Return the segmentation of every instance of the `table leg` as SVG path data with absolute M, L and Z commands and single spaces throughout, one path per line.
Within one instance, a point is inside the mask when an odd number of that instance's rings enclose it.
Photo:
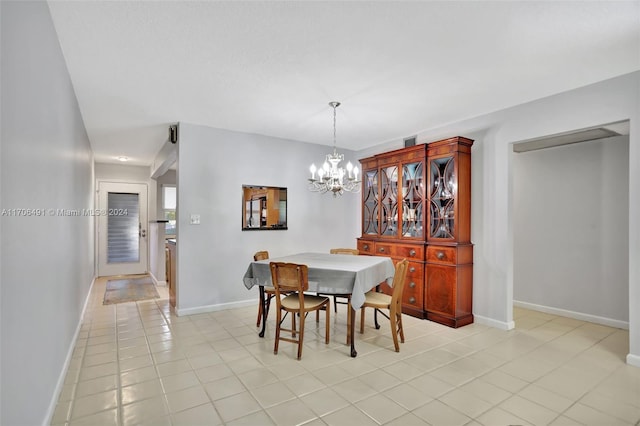
M 266 328 L 267 313 L 268 311 L 267 304 L 265 298 L 265 293 L 264 286 L 259 286 L 259 290 L 260 302 L 261 303 L 263 308 L 262 313 L 263 311 L 262 320 L 262 328 L 259 334 L 259 337 L 264 337 L 265 332 Z
M 375 327 L 376 329 L 380 329 L 380 326 L 378 320 L 378 309 L 375 309 L 374 307 L 374 321 Z M 380 292 L 380 285 L 377 285 L 376 288 L 376 292 Z
M 347 307 L 347 336 L 346 343 L 348 346 L 351 342 L 352 336 L 352 332 L 353 332 L 351 327 L 352 319 L 350 313 L 352 309 L 351 302 L 351 298 L 349 294 L 348 298 Z
M 351 354 L 350 352 L 351 357 L 356 357 L 357 355 L 357 350 L 356 352 L 354 341 L 355 343 L 355 336 L 354 332 L 355 328 L 356 310 L 354 309 L 350 306 L 351 307 L 349 315 L 350 315 L 350 323 L 349 330 L 351 337 Z

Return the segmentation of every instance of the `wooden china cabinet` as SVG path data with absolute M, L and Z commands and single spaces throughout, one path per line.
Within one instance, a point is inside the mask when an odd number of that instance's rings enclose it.
M 425 230 L 428 208 L 425 190 L 426 184 L 425 166 L 426 152 L 426 145 L 421 145 L 397 150 L 360 160 L 363 172 L 362 205 L 362 237 L 358 239 L 357 246 L 360 253 L 381 256 L 389 256 L 396 262 L 405 258 L 409 261 L 407 277 L 403 294 L 403 312 L 421 318 L 425 318 L 424 303 L 425 244 L 426 238 Z
M 428 319 L 453 327 L 459 327 L 473 322 L 472 305 L 473 261 L 473 246 L 470 240 L 471 212 L 471 150 L 473 140 L 457 137 L 429 144 L 427 150 L 428 171 L 429 229 L 427 236 L 425 304 Z
M 403 295 L 403 312 L 416 317 L 435 321 L 453 327 L 459 327 L 473 322 L 472 308 L 472 244 L 470 240 L 470 151 L 473 141 L 462 137 L 453 137 L 445 140 L 399 149 L 360 160 L 363 172 L 362 205 L 362 235 L 356 243 L 361 254 L 391 257 L 395 262 L 405 258 L 410 262 Z

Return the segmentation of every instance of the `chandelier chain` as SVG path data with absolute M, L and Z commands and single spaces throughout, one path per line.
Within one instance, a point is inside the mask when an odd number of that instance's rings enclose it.
M 334 105 L 333 108 L 333 135 L 334 149 L 334 153 L 336 150 L 336 111 L 337 105 Z

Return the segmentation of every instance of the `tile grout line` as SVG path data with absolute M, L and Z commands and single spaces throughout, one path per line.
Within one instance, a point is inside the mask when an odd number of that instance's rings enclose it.
M 168 410 L 168 416 L 171 422 L 173 422 L 170 408 L 168 400 L 166 394 L 166 390 L 158 369 L 156 361 L 151 350 L 151 346 L 145 325 L 145 323 L 142 319 L 142 317 L 140 309 L 140 305 L 136 302 L 136 311 L 144 332 L 145 343 L 149 351 L 149 355 L 153 364 L 153 367 L 156 374 L 162 390 L 162 394 L 163 400 Z M 173 335 L 170 321 L 168 321 L 162 309 L 158 304 L 157 299 L 154 299 L 154 305 L 159 311 L 165 323 L 169 329 L 169 333 Z
M 123 426 L 124 424 L 123 414 L 122 399 L 122 389 L 121 374 L 122 374 L 120 362 L 120 348 L 118 324 L 118 314 L 117 303 L 114 307 L 114 314 L 116 345 L 116 355 L 117 373 L 116 377 L 117 389 L 117 421 L 118 425 Z
M 547 409 L 557 414 L 552 421 L 555 421 L 565 414 L 570 408 L 574 406 L 589 392 L 597 386 L 596 384 L 590 388 L 591 389 L 572 402 L 564 411 L 558 413 L 554 410 L 544 406 L 535 401 L 533 401 L 519 394 L 512 394 L 512 398 L 515 395 L 528 401 L 529 402 Z M 577 353 L 563 362 L 555 368 L 544 374 L 543 377 L 548 375 L 557 370 L 565 366 L 582 353 L 593 347 L 613 333 L 609 333 L 608 335 L 603 337 L 587 348 L 583 349 L 578 353 Z M 581 325 L 565 332 L 543 343 L 530 351 L 526 352 L 528 354 L 534 351 L 541 346 L 542 346 L 561 338 L 584 326 L 582 323 Z M 519 332 L 519 334 L 527 334 L 527 331 L 531 331 L 548 324 L 552 323 L 555 319 L 549 319 L 533 328 L 525 330 Z M 530 382 L 507 372 L 503 372 L 503 373 L 520 380 L 527 382 L 528 386 L 536 384 L 541 379 L 539 378 Z M 597 383 L 601 383 L 608 378 L 606 376 Z M 491 408 L 496 408 L 501 404 L 497 404 Z M 560 396 L 567 398 L 566 396 L 558 394 Z M 601 412 L 601 411 L 594 408 L 594 410 Z M 518 417 L 515 413 L 510 413 Z M 527 421 L 526 419 L 522 419 L 523 421 Z M 555 394 L 555 392 L 550 391 L 551 392 Z M 576 419 L 570 418 L 574 420 Z
M 554 421 L 558 419 L 562 416 L 565 416 L 568 411 L 582 400 L 585 396 L 608 378 L 612 372 L 611 372 L 595 383 L 579 397 L 572 402 L 569 406 L 555 417 Z M 595 347 L 601 342 L 613 333 L 613 332 L 601 338 L 588 347 L 583 349 L 554 369 L 545 374 L 545 376 L 569 364 L 581 354 L 582 354 L 588 350 Z M 570 333 L 583 327 L 586 324 L 581 324 L 580 326 L 576 327 L 569 331 L 550 340 L 549 342 L 552 342 Z M 540 379 L 539 378 L 530 384 L 536 384 Z M 610 414 L 604 413 L 600 410 L 590 407 L 595 410 L 604 414 Z M 521 397 L 531 402 L 536 403 L 524 397 Z M 568 398 L 564 395 L 558 395 L 566 398 Z M 573 420 L 578 421 L 571 417 L 567 416 Z M 617 367 L 616 369 L 623 368 L 621 367 Z M 552 322 L 552 320 L 547 322 Z M 553 391 L 549 391 L 555 393 Z
M 191 368 L 191 370 L 196 377 L 199 383 L 206 395 L 209 402 L 223 425 L 225 424 L 221 414 L 216 406 L 215 401 L 211 397 L 204 387 L 206 383 L 202 383 L 200 378 L 196 372 L 196 369 L 192 363 L 188 355 L 186 353 L 185 356 L 187 362 Z M 198 334 L 202 335 L 200 328 L 193 324 L 197 330 Z M 203 402 L 203 404 L 187 409 L 188 410 L 207 404 Z M 212 345 L 208 343 L 211 348 L 215 351 Z M 189 322 L 192 323 L 191 318 L 189 318 Z M 245 385 L 238 379 L 243 386 Z M 218 354 L 217 350 L 215 354 Z
M 489 408 L 473 418 L 462 412 L 461 412 L 456 408 L 448 404 L 444 401 L 439 399 L 459 389 L 463 386 L 475 380 L 480 379 L 490 373 L 497 370 L 501 367 L 507 364 L 513 360 L 504 360 L 501 364 L 497 365 L 481 375 L 478 375 L 468 380 L 457 385 L 450 384 L 454 387 L 450 390 L 438 396 L 433 399 L 443 404 L 467 417 L 470 417 L 470 422 L 474 421 L 478 417 L 494 409 L 499 407 L 504 401 L 493 405 L 490 401 L 482 400 L 490 404 L 490 408 Z M 462 357 L 460 357 L 438 367 L 428 371 L 423 375 L 432 373 L 431 372 L 460 360 L 481 352 L 487 348 L 476 350 Z M 535 382 L 529 382 L 525 380 L 518 377 L 514 376 L 507 372 L 502 372 L 502 373 L 515 378 L 527 382 L 529 386 Z M 537 349 L 547 342 L 540 344 L 525 353 L 529 354 Z M 517 394 L 510 391 L 511 390 L 503 389 L 511 394 L 507 399 L 511 398 Z M 538 325 L 534 329 L 539 327 L 552 321 L 548 320 Z M 519 418 L 525 422 L 527 422 L 527 420 L 515 414 L 510 412 L 510 413 Z M 440 348 L 447 345 L 449 343 L 445 343 L 433 348 Z M 535 401 L 531 401 L 521 396 L 521 397 L 534 404 L 539 405 Z M 462 338 L 454 341 L 456 342 L 465 338 L 469 336 L 466 336 Z M 518 334 L 526 334 L 525 332 L 519 331 Z M 520 355 L 516 358 L 518 358 L 522 355 Z M 412 413 L 415 410 L 411 410 Z M 418 406 L 416 409 L 420 408 Z M 557 338 L 561 336 L 557 336 Z M 427 404 L 423 404 L 422 406 Z
M 88 345 L 89 340 L 91 327 L 90 326 L 87 337 L 87 341 L 85 344 L 80 358 L 81 360 L 78 367 L 78 372 L 73 385 L 73 389 L 69 406 L 66 417 L 66 424 L 71 423 L 72 414 L 76 404 L 78 387 L 80 382 L 80 375 L 82 371 Z M 83 326 L 84 324 L 84 318 L 83 320 Z

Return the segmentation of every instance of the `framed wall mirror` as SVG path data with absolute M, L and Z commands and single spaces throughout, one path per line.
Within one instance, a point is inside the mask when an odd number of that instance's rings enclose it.
M 242 230 L 287 230 L 287 188 L 279 187 L 248 185 L 242 185 L 243 194 L 242 213 Z

